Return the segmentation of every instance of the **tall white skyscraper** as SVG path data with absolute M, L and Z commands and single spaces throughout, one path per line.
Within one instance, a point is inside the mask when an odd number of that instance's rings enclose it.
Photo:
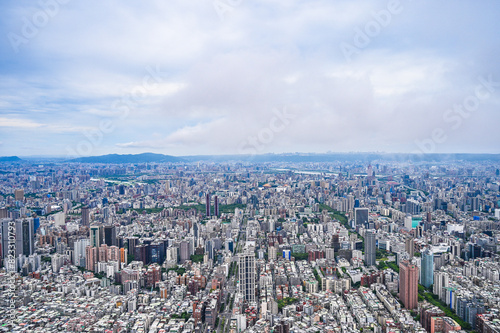
M 333 248 L 326 248 L 325 253 L 326 251 L 326 259 L 329 260 L 334 260 L 335 256 L 335 252 Z
M 73 259 L 73 263 L 76 267 L 77 266 L 85 267 L 86 247 L 90 245 L 90 240 L 88 239 L 80 239 L 76 241 L 75 240 L 74 246 Z
M 365 234 L 365 262 L 366 266 L 374 266 L 376 263 L 376 235 L 374 231 L 375 230 L 367 230 Z
M 238 260 L 239 289 L 245 300 L 249 302 L 256 302 L 255 290 L 256 292 L 256 276 L 255 255 L 253 252 L 247 251 L 239 255 Z
M 435 271 L 434 276 L 433 293 L 438 296 L 440 300 L 445 300 L 447 295 L 446 290 L 445 288 L 449 286 L 449 277 L 447 272 Z
M 404 220 L 404 227 L 409 230 L 412 230 L 413 226 L 412 224 L 413 224 L 412 216 L 411 215 L 407 215 Z

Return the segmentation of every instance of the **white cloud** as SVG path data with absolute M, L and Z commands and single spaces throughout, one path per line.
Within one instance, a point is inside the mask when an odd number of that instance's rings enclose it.
M 32 121 L 28 119 L 22 119 L 8 118 L 0 117 L 0 127 L 4 127 L 25 128 L 35 128 L 43 126 L 43 124 L 40 124 Z
M 452 9 L 457 20 L 442 20 L 445 5 L 433 2 L 419 3 L 402 1 L 403 10 L 347 63 L 339 47 L 342 42 L 352 43 L 355 30 L 373 19 L 373 13 L 387 8 L 389 1 L 367 1 L 287 0 L 227 2 L 234 6 L 222 22 L 211 1 L 152 1 L 146 6 L 114 0 L 109 3 L 94 1 L 67 3 L 37 36 L 21 47 L 20 56 L 5 52 L 9 67 L 0 68 L 0 119 L 4 128 L 34 128 L 44 131 L 46 143 L 86 139 L 82 133 L 95 127 L 104 119 L 112 121 L 117 130 L 107 134 L 96 151 L 112 152 L 118 147 L 123 152 L 150 148 L 167 153 L 184 154 L 211 153 L 236 153 L 240 144 L 270 126 L 274 108 L 289 107 L 298 117 L 262 148 L 262 152 L 372 150 L 413 151 L 415 140 L 443 125 L 442 112 L 474 90 L 478 75 L 492 74 L 495 80 L 500 80 L 494 32 L 499 26 L 490 5 L 461 3 Z M 479 120 L 489 119 L 488 124 L 498 123 L 498 98 L 493 96 L 463 125 L 464 134 L 459 136 L 449 133 L 449 140 L 441 149 L 458 147 L 463 140 L 472 146 L 483 147 L 498 139 L 497 131 L 468 132 Z M 36 6 L 21 1 L 5 5 L 9 17 L 4 26 L 4 32 L 19 29 L 22 17 L 32 15 Z M 8 138 L 0 137 L 7 146 L 15 147 Z M 0 45 L 5 50 L 11 49 L 4 39 Z M 124 117 L 123 103 L 129 111 Z M 18 135 L 11 130 L 12 141 Z
M 69 124 L 57 123 L 51 123 L 47 124 L 37 123 L 28 119 L 10 118 L 0 117 L 0 127 L 4 127 L 20 129 L 37 129 L 41 131 L 53 133 L 65 133 L 82 132 L 90 130 L 94 128 L 89 126 L 74 126 Z

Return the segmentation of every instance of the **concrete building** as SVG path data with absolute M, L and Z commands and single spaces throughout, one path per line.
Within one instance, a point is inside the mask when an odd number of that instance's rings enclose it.
M 422 252 L 421 271 L 420 278 L 421 284 L 427 288 L 429 288 L 434 282 L 434 257 L 433 252 L 428 249 L 427 249 Z
M 253 252 L 248 251 L 243 253 L 238 256 L 238 266 L 239 288 L 240 293 L 241 293 L 246 301 L 251 302 L 256 302 L 255 290 L 256 292 L 256 275 L 255 256 Z
M 368 224 L 368 220 L 369 210 L 368 208 L 355 208 L 354 211 L 354 223 L 353 227 L 356 228 L 356 226 L 364 226 Z
M 402 261 L 399 266 L 400 270 L 399 275 L 399 288 L 400 298 L 404 305 L 408 309 L 416 309 L 418 302 L 418 273 L 419 271 L 418 266 L 407 261 Z
M 376 234 L 374 230 L 367 230 L 365 234 L 365 262 L 366 266 L 374 266 L 376 263 Z

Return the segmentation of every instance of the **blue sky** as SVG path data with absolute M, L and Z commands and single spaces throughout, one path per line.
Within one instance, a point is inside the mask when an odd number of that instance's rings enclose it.
M 350 151 L 500 153 L 498 146 L 500 117 L 499 19 L 500 5 L 499 1 L 326 1 L 270 0 L 116 1 L 47 0 L 42 2 L 5 0 L 0 5 L 0 155 L 51 155 L 64 156 L 151 152 L 175 155 L 212 154 Z

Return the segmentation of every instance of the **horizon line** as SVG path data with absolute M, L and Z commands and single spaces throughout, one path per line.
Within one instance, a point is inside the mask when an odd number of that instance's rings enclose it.
M 427 155 L 500 155 L 500 152 L 495 153 L 487 152 L 389 152 L 367 151 L 333 152 L 286 152 L 274 153 L 274 152 L 255 154 L 240 154 L 236 153 L 220 154 L 200 154 L 178 155 L 173 155 L 162 153 L 155 153 L 147 151 L 146 152 L 134 153 L 110 153 L 98 155 L 90 155 L 82 156 L 76 155 L 74 156 L 58 155 L 0 155 L 0 158 L 18 157 L 19 158 L 48 158 L 71 159 L 107 156 L 111 155 L 124 156 L 134 156 L 146 154 L 150 154 L 168 156 L 181 158 L 184 157 L 191 157 L 218 156 L 222 157 L 227 156 L 239 156 L 243 157 L 254 156 L 283 155 L 333 155 L 338 154 L 342 155 L 359 154 L 369 154 L 392 155 L 412 155 L 416 156 Z

